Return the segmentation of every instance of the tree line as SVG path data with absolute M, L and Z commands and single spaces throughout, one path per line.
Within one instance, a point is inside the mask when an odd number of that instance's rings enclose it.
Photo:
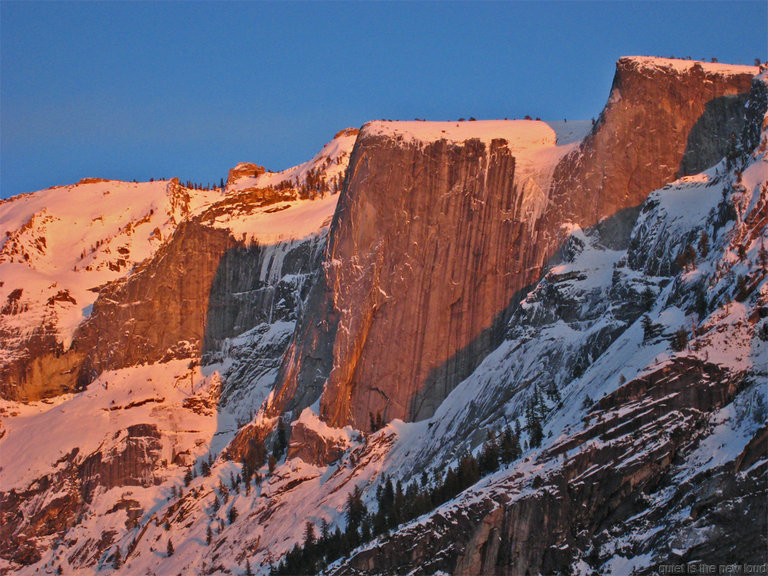
M 311 520 L 305 523 L 303 542 L 294 546 L 278 564 L 272 566 L 270 574 L 274 576 L 317 573 L 333 561 L 346 555 L 358 546 L 386 533 L 411 520 L 429 512 L 457 496 L 460 492 L 478 482 L 481 478 L 518 459 L 522 453 L 519 437 L 520 432 L 518 423 L 515 431 L 508 425 L 499 432 L 491 429 L 477 456 L 467 452 L 460 457 L 458 464 L 445 472 L 435 469 L 431 479 L 426 471 L 422 472 L 420 481 L 414 480 L 405 486 L 401 480 L 394 481 L 391 477 L 385 476 L 376 491 L 376 512 L 369 511 L 362 499 L 362 490 L 358 485 L 348 494 L 344 508 L 346 527 L 343 532 L 338 526 L 333 532 L 324 518 L 318 527 Z

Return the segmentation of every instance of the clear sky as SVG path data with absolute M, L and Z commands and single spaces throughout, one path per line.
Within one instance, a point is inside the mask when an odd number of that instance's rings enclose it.
M 5 197 L 91 176 L 132 180 L 175 176 L 205 183 L 219 181 L 236 162 L 252 161 L 277 171 L 311 158 L 338 130 L 374 119 L 516 118 L 528 114 L 548 120 L 588 119 L 597 115 L 607 99 L 616 60 L 622 55 L 670 55 L 748 64 L 768 56 L 768 2 L 437 2 L 327 3 L 209 2 L 44 2 L 0 1 L 0 196 Z

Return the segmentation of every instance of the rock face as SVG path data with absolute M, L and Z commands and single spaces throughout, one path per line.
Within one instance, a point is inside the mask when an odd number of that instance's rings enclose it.
M 313 239 L 288 241 L 266 246 L 257 245 L 241 246 L 228 250 L 221 259 L 210 287 L 210 299 L 205 320 L 205 334 L 204 353 L 217 349 L 223 340 L 237 335 L 255 326 L 285 321 L 295 322 L 300 306 L 300 301 L 306 297 L 310 285 L 304 281 L 319 267 L 318 257 L 325 235 Z
M 545 469 L 547 461 L 563 461 L 541 477 L 511 475 L 485 488 L 482 498 L 468 494 L 466 503 L 442 510 L 412 528 L 382 539 L 375 546 L 363 550 L 327 573 L 336 576 L 351 574 L 430 574 L 438 570 L 468 576 L 489 574 L 520 576 L 529 573 L 550 574 L 569 571 L 576 562 L 575 551 L 594 550 L 587 563 L 594 570 L 616 553 L 610 548 L 602 558 L 600 551 L 610 535 L 615 538 L 641 529 L 636 516 L 673 516 L 691 503 L 708 517 L 692 520 L 726 539 L 715 549 L 708 545 L 676 559 L 672 549 L 683 525 L 693 519 L 683 517 L 661 528 L 653 542 L 670 556 L 658 563 L 729 562 L 728 555 L 756 565 L 764 560 L 766 486 L 758 480 L 766 474 L 765 461 L 740 478 L 733 478 L 737 462 L 695 477 L 685 485 L 676 487 L 674 464 L 681 462 L 706 432 L 706 415 L 729 403 L 745 382 L 710 364 L 684 358 L 638 380 L 629 382 L 590 409 L 584 431 L 546 450 L 534 464 Z M 754 458 L 764 431 L 760 431 L 736 461 Z M 724 500 L 703 496 L 709 503 L 695 503 L 698 489 L 702 495 L 722 491 L 728 493 Z M 760 526 L 745 527 L 737 520 L 744 515 L 754 516 Z M 629 557 L 641 554 L 641 548 L 621 550 Z
M 766 316 L 765 256 L 754 258 L 768 219 L 765 144 L 752 154 L 741 154 L 730 171 L 724 165 L 653 192 L 645 203 L 625 252 L 601 250 L 619 257 L 604 262 L 609 290 L 601 289 L 599 275 L 590 282 L 606 302 L 618 305 L 604 310 L 583 295 L 569 300 L 568 283 L 590 287 L 589 273 L 599 258 L 575 259 L 552 270 L 527 297 L 510 325 L 509 339 L 464 386 L 471 386 L 473 408 L 453 398 L 455 413 L 440 411 L 429 435 L 450 437 L 446 427 L 468 431 L 485 420 L 515 418 L 514 398 L 526 395 L 526 375 L 539 384 L 552 381 L 554 375 L 534 373 L 552 361 L 569 332 L 589 325 L 589 316 L 600 311 L 608 323 L 619 323 L 606 348 L 594 350 L 584 332 L 578 345 L 590 355 L 582 382 L 597 401 L 584 397 L 581 421 L 570 420 L 565 427 L 552 422 L 575 409 L 573 387 L 582 378 L 566 369 L 577 362 L 559 360 L 566 387 L 550 421 L 554 437 L 536 458 L 526 459 L 470 489 L 455 502 L 364 548 L 327 570 L 326 574 L 431 574 L 439 570 L 453 574 L 604 573 L 657 574 L 660 565 L 709 564 L 764 564 L 768 542 L 766 521 L 768 462 L 764 400 L 767 333 L 758 331 Z M 702 230 L 716 240 L 691 275 L 673 262 L 686 243 L 701 237 Z M 752 89 L 747 120 L 764 129 L 768 100 L 763 79 Z M 750 247 L 736 284 L 729 263 L 738 246 Z M 667 346 L 673 332 L 694 323 L 689 345 Z M 643 368 L 634 378 L 615 377 L 644 355 Z M 528 365 L 528 345 L 538 346 L 538 357 Z M 516 371 L 510 384 L 497 384 L 503 373 Z M 748 124 L 741 139 L 757 143 Z M 500 416 L 491 413 L 500 402 L 507 405 Z M 634 291 L 641 309 L 628 306 Z M 719 434 L 740 436 L 732 444 Z M 644 310 L 648 322 L 633 322 Z M 728 314 L 741 301 L 740 314 Z M 568 246 L 568 254 L 578 253 L 578 247 Z
M 616 220 L 616 242 L 626 242 L 637 207 L 649 192 L 674 178 L 683 163 L 690 168 L 714 161 L 724 150 L 723 133 L 741 128 L 741 119 L 730 119 L 736 96 L 748 91 L 754 70 L 745 68 L 744 74 L 722 73 L 714 66 L 681 62 L 666 66 L 640 58 L 627 58 L 618 63 L 610 99 L 592 135 L 554 167 L 558 155 L 528 161 L 500 140 L 449 142 L 438 133 L 425 143 L 389 133 L 376 123 L 363 127 L 356 145 L 332 230 L 324 274 L 310 298 L 309 308 L 283 365 L 283 379 L 272 409 L 302 410 L 322 393 L 321 415 L 330 425 L 366 427 L 370 414 L 381 414 L 387 419 L 419 420 L 430 416 L 452 389 L 474 369 L 487 352 L 499 343 L 511 306 L 523 289 L 540 279 L 543 270 L 562 245 L 572 224 L 587 228 L 610 216 Z M 530 187 L 531 175 L 521 173 L 521 165 L 538 166 L 538 186 Z M 714 136 L 706 130 L 708 107 L 720 123 Z M 555 169 L 551 181 L 540 176 Z
M 24 341 L 24 354 L 3 366 L 0 373 L 3 382 L 0 386 L 0 393 L 4 398 L 26 401 L 31 401 L 77 390 L 78 386 L 77 374 L 85 355 L 73 350 L 66 354 L 63 353 L 61 343 L 57 341 L 54 330 L 50 324 L 43 324 L 31 336 Z M 0 330 L 0 337 L 12 341 L 19 336 L 11 330 Z
M 59 470 L 40 479 L 26 490 L 11 490 L 0 494 L 0 517 L 2 524 L 0 531 L 4 544 L 0 552 L 0 557 L 24 564 L 40 557 L 35 545 L 35 539 L 60 533 L 80 521 L 78 517 L 86 506 L 91 503 L 96 491 L 128 486 L 152 486 L 161 482 L 155 475 L 162 446 L 160 430 L 154 424 L 135 424 L 120 432 L 115 445 L 107 453 L 96 452 L 84 458 L 75 450 L 61 458 L 58 463 Z M 47 497 L 52 487 L 57 493 L 53 500 Z M 133 516 L 141 515 L 142 509 Z
M 578 150 L 568 155 L 555 169 L 548 217 L 544 219 L 542 233 L 552 234 L 558 221 L 571 220 L 585 228 L 629 208 L 639 206 L 651 190 L 657 189 L 681 175 L 699 172 L 723 158 L 731 133 L 740 134 L 743 124 L 743 105 L 749 92 L 755 69 L 745 65 L 743 73 L 735 73 L 732 68 L 726 72 L 716 64 L 631 57 L 618 60 L 609 100 L 592 133 L 586 137 Z
M 211 285 L 224 255 L 238 245 L 228 231 L 204 226 L 196 222 L 185 222 L 180 227 L 173 239 L 147 266 L 124 281 L 107 288 L 96 302 L 91 317 L 75 337 L 75 349 L 89 348 L 88 361 L 81 373 L 81 380 L 86 383 L 101 371 L 169 358 L 195 356 L 199 355 L 204 337 Z
M 252 163 L 240 163 L 230 170 L 228 175 L 227 184 L 231 184 L 238 179 L 244 177 L 256 177 L 266 172 L 265 168 Z
M 71 347 L 65 352 L 52 335 L 44 341 L 45 332 L 31 343 L 41 342 L 33 358 L 15 366 L 23 397 L 33 399 L 78 389 L 88 384 L 100 371 L 177 357 L 199 356 L 204 338 L 211 285 L 224 255 L 239 244 L 227 230 L 206 226 L 197 221 L 184 221 L 170 241 L 162 247 L 155 258 L 147 262 L 127 278 L 108 285 L 102 289 L 88 319 L 75 333 Z
M 377 136 L 366 136 L 365 128 L 359 139 L 348 178 L 349 185 L 336 214 L 324 279 L 339 318 L 333 346 L 333 366 L 323 399 L 322 414 L 327 421 L 339 427 L 349 422 L 364 427 L 370 412 L 390 418 L 414 419 L 430 414 L 455 379 L 466 374 L 481 351 L 493 341 L 496 317 L 508 306 L 514 287 L 504 271 L 509 249 L 521 235 L 524 224 L 514 222 L 515 158 L 502 141 L 493 142 L 488 150 L 479 140 L 460 145 L 438 142 L 425 147 L 397 145 Z M 437 399 L 424 391 L 425 386 L 438 388 Z M 504 210 L 513 210 L 509 219 L 503 221 L 497 215 Z M 384 166 L 403 166 L 411 169 L 391 171 Z M 364 186 L 365 194 L 354 193 Z

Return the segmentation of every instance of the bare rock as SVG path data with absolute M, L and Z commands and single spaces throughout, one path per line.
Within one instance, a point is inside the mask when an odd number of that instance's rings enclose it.
M 236 181 L 237 179 L 245 177 L 255 177 L 265 173 L 265 168 L 252 163 L 239 163 L 229 171 L 227 182 L 228 185 Z

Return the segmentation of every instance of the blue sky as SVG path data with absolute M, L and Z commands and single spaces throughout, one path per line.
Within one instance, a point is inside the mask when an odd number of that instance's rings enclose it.
M 322 2 L 16 2 L 0 1 L 0 196 L 5 197 L 94 176 L 132 180 L 176 176 L 206 183 L 220 180 L 235 163 L 248 160 L 278 171 L 308 159 L 338 130 L 374 119 L 515 118 L 528 114 L 546 119 L 588 119 L 598 115 L 607 97 L 616 61 L 621 55 L 671 55 L 749 64 L 768 55 L 767 2 L 393 2 L 370 3 Z

